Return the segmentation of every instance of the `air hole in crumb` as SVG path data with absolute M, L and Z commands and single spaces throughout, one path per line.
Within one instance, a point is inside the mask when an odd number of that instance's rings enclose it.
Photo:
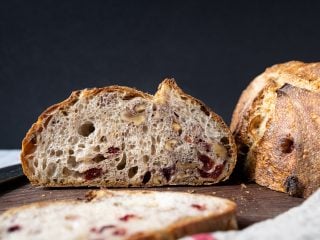
M 229 139 L 226 137 L 222 137 L 220 140 L 220 142 L 224 145 L 228 145 L 229 143 Z
M 107 141 L 106 136 L 102 136 L 99 141 L 102 142 L 106 142 Z
M 94 124 L 91 122 L 85 122 L 85 123 L 81 125 L 78 129 L 78 133 L 82 136 L 86 137 L 90 135 L 95 129 Z
M 62 174 L 65 176 L 69 176 L 71 172 L 67 167 L 64 167 L 62 171 Z
M 143 157 L 143 161 L 144 163 L 148 163 L 149 159 L 149 156 L 148 155 L 144 155 Z
M 35 168 L 39 167 L 38 166 L 38 161 L 36 160 L 34 160 L 34 164 L 33 162 Z
M 99 154 L 95 156 L 92 160 L 92 161 L 97 162 L 97 163 L 102 161 L 106 159 L 102 154 Z
M 56 156 L 61 156 L 63 153 L 63 151 L 61 150 L 57 150 L 55 153 Z
M 138 166 L 134 166 L 136 167 L 131 167 L 128 171 L 128 177 L 130 178 L 134 177 L 137 173 L 138 169 Z
M 52 151 L 51 149 L 50 154 L 51 157 L 55 155 L 55 151 L 53 149 Z
M 208 117 L 210 114 L 210 113 L 206 107 L 202 106 L 201 105 L 200 110 L 203 111 Z
M 48 167 L 47 168 L 47 176 L 50 177 L 54 175 L 56 168 L 54 163 L 49 163 Z
M 187 98 L 188 97 L 184 96 L 179 97 L 183 100 L 187 100 Z
M 155 104 L 152 106 L 152 110 L 155 111 L 157 110 L 157 106 Z
M 125 168 L 126 164 L 126 155 L 127 154 L 123 153 L 123 156 L 121 160 L 117 166 L 117 170 L 121 170 Z
M 48 159 L 44 158 L 42 164 L 42 169 L 44 170 L 47 166 L 47 160 Z
M 100 152 L 100 146 L 98 145 L 96 146 L 95 146 L 93 150 L 96 152 Z
M 145 124 L 142 129 L 142 130 L 145 134 L 148 130 L 148 128 Z
M 179 117 L 179 116 L 175 111 L 174 114 L 178 119 Z
M 156 153 L 156 149 L 154 144 L 152 144 L 151 147 L 151 155 L 154 155 Z
M 145 184 L 148 182 L 149 182 L 149 181 L 151 177 L 151 173 L 152 172 L 148 171 L 144 174 L 143 178 L 142 183 Z
M 161 139 L 159 135 L 158 135 L 156 139 L 157 143 L 160 143 Z
M 73 168 L 77 166 L 79 164 L 76 162 L 76 158 L 73 156 L 69 156 L 67 160 L 67 165 L 73 167 Z
M 79 144 L 78 147 L 81 148 L 85 148 L 85 145 L 83 144 Z
M 71 149 L 69 149 L 68 153 L 69 151 L 69 155 L 73 155 L 74 153 L 75 152 Z

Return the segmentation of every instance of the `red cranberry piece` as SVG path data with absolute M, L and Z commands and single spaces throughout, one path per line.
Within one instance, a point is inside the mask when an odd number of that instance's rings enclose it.
M 113 235 L 118 236 L 124 236 L 126 233 L 126 229 L 122 228 L 119 228 L 113 232 Z
M 205 155 L 201 155 L 200 154 L 199 159 L 203 164 L 202 170 L 206 171 L 210 171 L 208 170 L 212 169 L 213 165 L 213 163 L 211 159 L 209 157 Z
M 133 218 L 137 217 L 133 214 L 128 214 L 120 218 L 119 219 L 119 220 L 127 222 L 125 221 L 127 221 L 132 218 Z
M 118 153 L 120 149 L 117 147 L 109 147 L 107 152 L 111 154 L 117 154 Z
M 224 164 L 221 164 L 216 166 L 213 172 L 207 172 L 202 169 L 198 169 L 198 171 L 201 177 L 206 178 L 214 178 L 214 179 L 218 178 L 221 174 L 223 170 L 224 166 Z
M 21 226 L 19 225 L 14 225 L 10 227 L 7 229 L 7 232 L 13 232 L 17 231 L 21 229 Z
M 195 234 L 197 235 L 192 235 L 192 239 L 195 240 L 216 240 L 216 239 L 213 235 L 209 234 Z
M 84 172 L 85 176 L 85 180 L 92 180 L 96 178 L 101 176 L 102 172 L 102 169 L 98 168 L 91 168 Z
M 202 211 L 206 210 L 206 206 L 205 205 L 193 204 L 191 206 L 196 209 L 200 211 Z

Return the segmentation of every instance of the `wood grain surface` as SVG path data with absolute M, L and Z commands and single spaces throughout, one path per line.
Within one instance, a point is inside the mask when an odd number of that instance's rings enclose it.
M 274 217 L 284 212 L 289 209 L 302 203 L 303 199 L 291 197 L 283 193 L 273 191 L 255 184 L 232 184 L 230 183 L 225 185 L 206 186 L 196 187 L 171 187 L 149 188 L 149 190 L 166 191 L 182 191 L 186 192 L 208 194 L 220 197 L 228 198 L 236 202 L 238 206 L 237 216 L 239 228 L 243 228 L 254 223 L 270 218 Z M 15 180 L 0 185 L 0 213 L 10 208 L 38 201 L 52 200 L 69 199 L 83 198 L 85 194 L 90 188 L 52 188 L 32 187 L 24 176 Z M 137 190 L 137 188 L 132 188 L 132 191 Z

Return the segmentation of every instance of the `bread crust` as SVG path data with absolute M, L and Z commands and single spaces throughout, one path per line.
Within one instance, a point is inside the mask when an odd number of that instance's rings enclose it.
M 273 66 L 253 80 L 243 92 L 235 109 L 232 117 L 231 130 L 235 138 L 238 148 L 238 164 L 243 167 L 250 180 L 254 180 L 259 184 L 278 191 L 287 192 L 291 195 L 307 197 L 320 186 L 320 157 L 318 153 L 320 148 L 319 137 L 320 129 L 319 125 L 320 83 L 320 63 L 312 63 L 308 64 L 296 61 L 286 63 Z
M 204 217 L 192 217 L 180 219 L 175 222 L 164 229 L 153 231 L 140 232 L 130 236 L 125 240 L 172 240 L 180 238 L 184 236 L 190 235 L 203 232 L 207 232 L 221 230 L 234 230 L 238 228 L 235 215 L 236 213 L 236 204 L 230 200 L 224 199 L 227 207 L 223 213 L 211 213 Z M 34 207 L 39 208 L 54 204 L 56 205 L 61 204 L 78 204 L 82 201 L 96 201 L 109 195 L 111 198 L 114 193 L 120 192 L 131 195 L 136 194 L 152 194 L 154 191 L 140 190 L 136 190 L 132 191 L 126 190 L 115 191 L 105 190 L 91 190 L 86 196 L 88 200 L 76 200 L 78 201 L 71 200 L 49 201 L 38 202 L 25 205 L 7 210 L 1 215 L 9 217 L 26 209 Z M 193 195 L 190 193 L 185 193 L 179 192 L 179 194 L 188 195 Z M 207 196 L 202 194 L 196 194 L 199 196 Z
M 222 131 L 227 133 L 229 146 L 230 162 L 228 162 L 228 166 L 226 176 L 223 181 L 228 179 L 235 166 L 237 152 L 234 139 L 228 127 L 219 115 L 218 115 L 201 101 L 185 93 L 179 88 L 174 79 L 166 79 L 159 85 L 158 90 L 154 96 L 137 90 L 133 88 L 118 86 L 112 86 L 100 88 L 85 89 L 73 92 L 68 99 L 65 100 L 46 109 L 39 117 L 36 123 L 34 123 L 27 133 L 22 142 L 22 150 L 20 156 L 24 174 L 29 178 L 30 182 L 34 185 L 42 185 L 50 187 L 73 186 L 96 186 L 96 184 L 88 184 L 84 183 L 80 184 L 68 183 L 57 184 L 53 183 L 41 183 L 31 173 L 28 163 L 28 156 L 35 149 L 35 145 L 33 142 L 33 138 L 44 129 L 54 113 L 60 111 L 67 109 L 76 103 L 80 97 L 91 98 L 101 93 L 118 92 L 122 92 L 129 96 L 129 97 L 136 96 L 149 100 L 157 101 L 161 101 L 160 97 L 160 92 L 168 88 L 176 90 L 180 96 L 182 96 L 193 104 L 200 106 L 201 110 L 211 116 L 212 120 L 218 122 L 222 129 Z M 109 187 L 128 187 L 128 183 L 123 183 L 117 182 L 117 183 L 110 181 L 109 183 L 102 185 Z M 142 186 L 150 187 L 155 185 L 149 183 Z M 201 183 L 193 182 L 189 185 L 200 185 Z M 213 183 L 207 182 L 209 183 L 204 183 L 205 185 Z

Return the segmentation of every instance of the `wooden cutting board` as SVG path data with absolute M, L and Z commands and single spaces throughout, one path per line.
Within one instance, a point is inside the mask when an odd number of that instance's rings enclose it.
M 192 193 L 198 193 L 207 194 L 220 197 L 228 198 L 236 202 L 238 206 L 237 215 L 238 223 L 240 228 L 243 228 L 254 223 L 270 218 L 274 217 L 284 212 L 289 209 L 302 203 L 304 199 L 291 197 L 283 193 L 273 191 L 255 184 L 230 184 L 210 186 L 196 187 L 171 187 L 149 188 L 149 190 L 166 191 L 182 191 Z M 38 201 L 66 199 L 70 199 L 83 198 L 85 194 L 90 188 L 49 188 L 35 187 L 31 186 L 25 177 L 20 178 L 0 185 L 0 213 L 1 213 L 9 208 Z M 132 188 L 132 191 L 137 190 L 137 188 Z

